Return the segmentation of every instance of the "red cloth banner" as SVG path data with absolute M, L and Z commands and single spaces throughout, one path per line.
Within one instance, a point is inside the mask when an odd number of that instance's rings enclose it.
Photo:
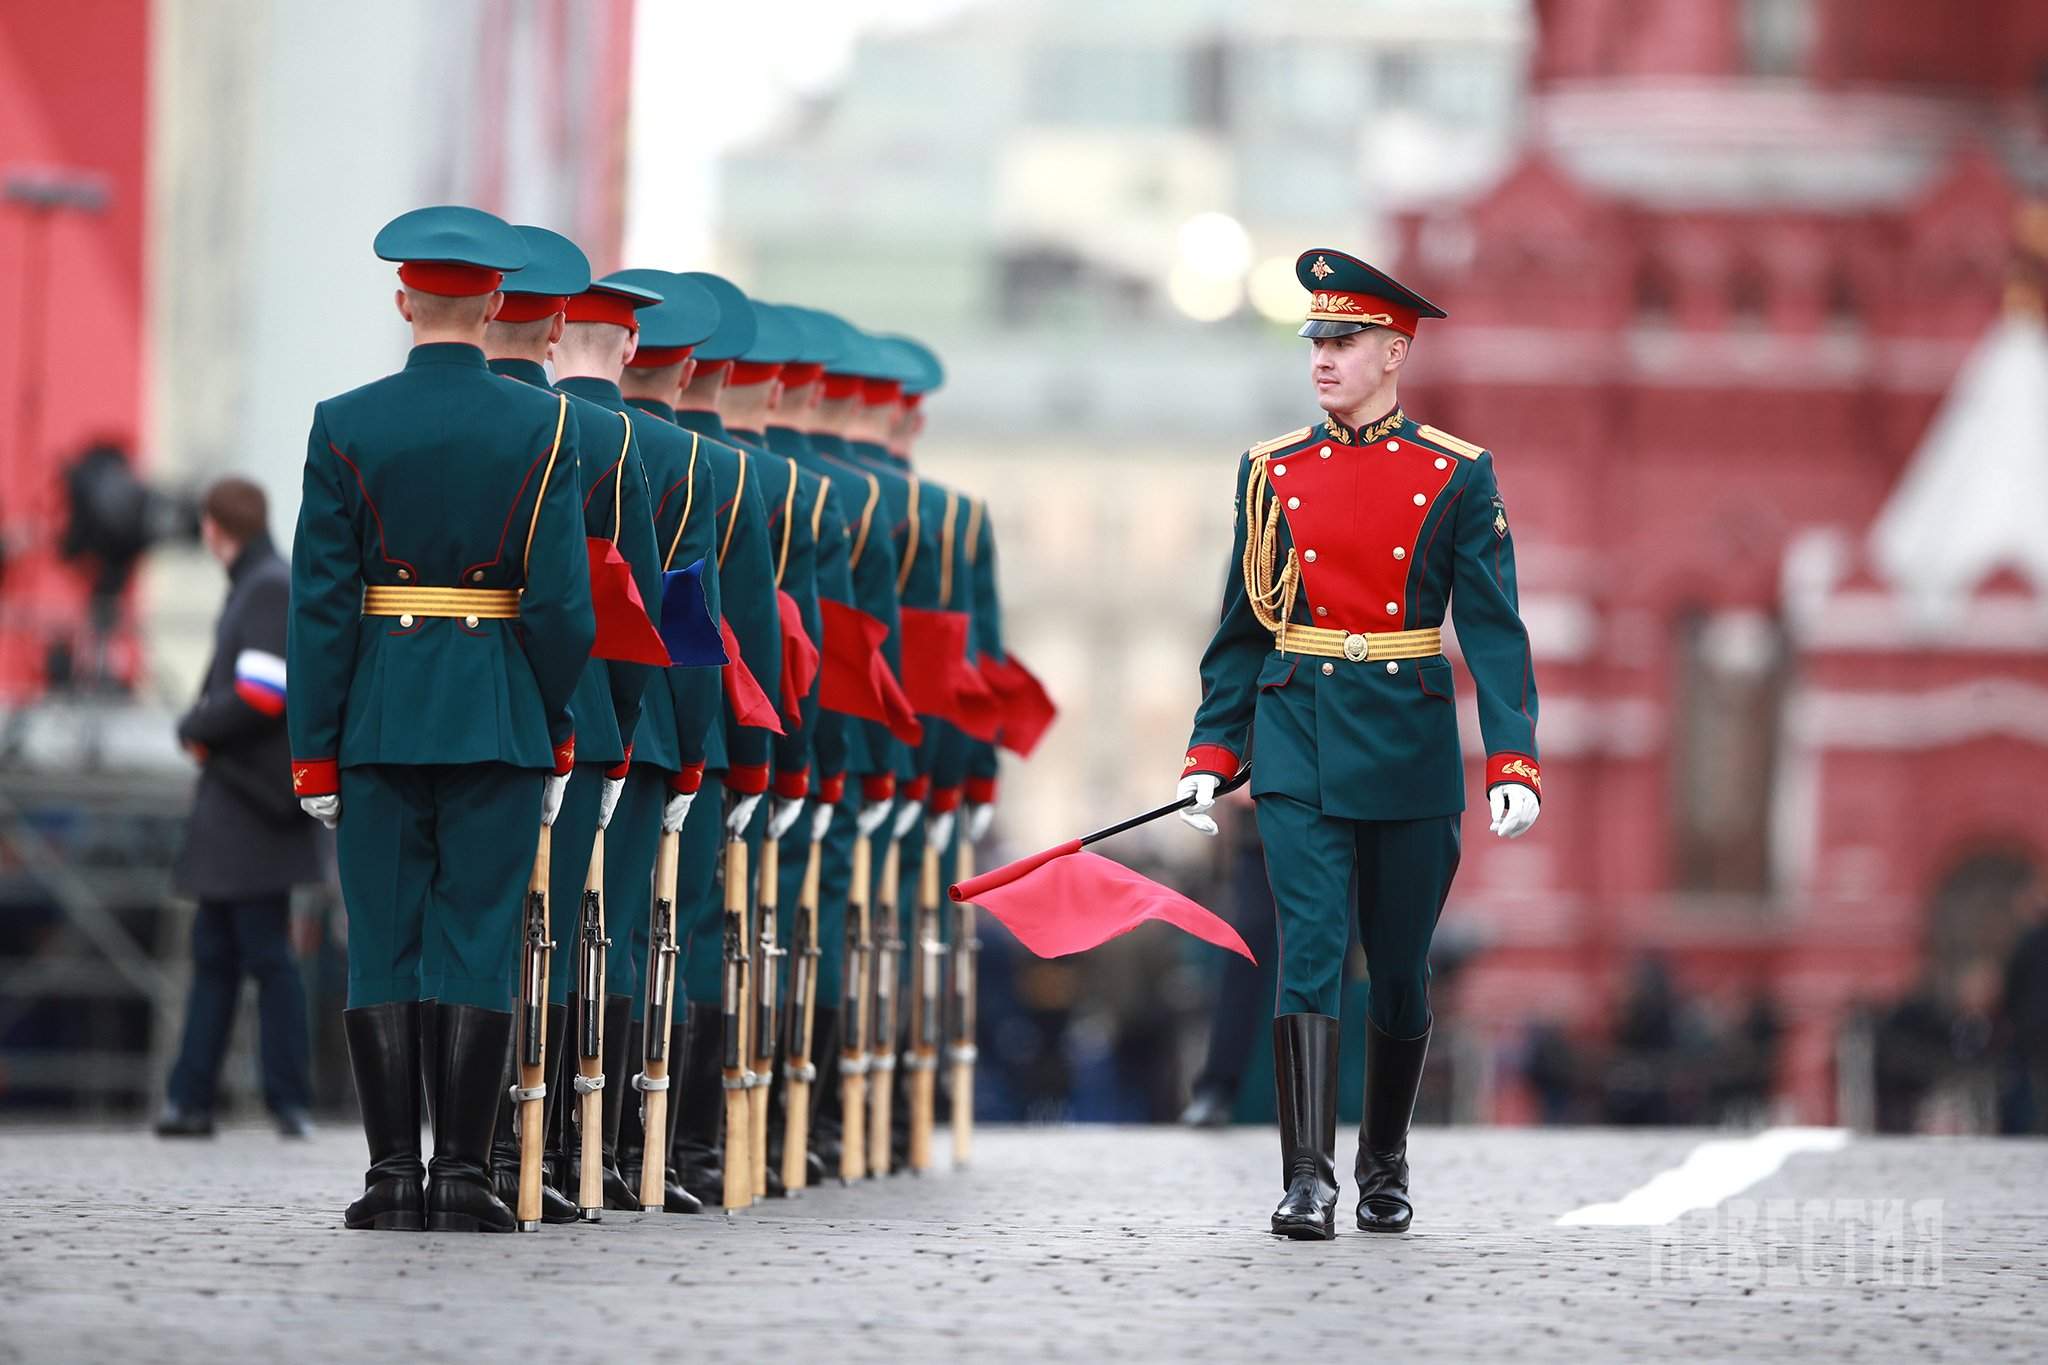
M 1002 714 L 1000 743 L 1022 758 L 1029 758 L 1058 715 L 1058 709 L 1040 680 L 1013 655 L 1004 660 L 981 659 L 980 672 L 998 699 Z
M 720 618 L 721 638 L 729 660 L 721 669 L 723 690 L 736 719 L 741 725 L 768 730 L 777 735 L 785 733 L 776 709 L 746 664 L 729 622 Z
M 820 651 L 805 629 L 798 603 L 791 593 L 777 589 L 782 641 L 782 674 L 780 689 L 783 718 L 788 726 L 801 726 L 801 701 L 809 693 L 820 672 Z
M 601 537 L 586 537 L 592 603 L 596 621 L 596 634 L 591 653 L 596 658 L 668 668 L 670 662 L 669 652 L 647 610 L 629 566 L 614 543 Z
M 1109 859 L 1083 851 L 1079 840 L 1073 840 L 951 887 L 950 894 L 955 902 L 970 901 L 989 911 L 1034 955 L 1050 959 L 1092 949 L 1151 920 L 1164 921 L 1203 941 L 1257 961 L 1236 931 L 1226 922 L 1192 900 Z
M 887 638 L 886 623 L 848 604 L 822 599 L 820 604 L 824 627 L 820 704 L 823 709 L 884 725 L 904 743 L 920 743 L 923 730 L 912 705 L 891 672 L 883 649 Z

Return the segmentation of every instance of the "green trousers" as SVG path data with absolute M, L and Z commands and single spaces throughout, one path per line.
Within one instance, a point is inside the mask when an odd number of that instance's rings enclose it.
M 555 945 L 550 971 L 550 1004 L 561 1007 L 567 1000 L 576 984 L 578 931 L 582 898 L 597 829 L 605 763 L 577 764 L 564 790 L 563 800 L 552 829 L 549 900 L 551 932 Z M 618 953 L 607 953 L 608 994 L 615 990 L 609 983 L 617 969 Z M 607 906 L 607 937 L 617 938 Z
M 1395 1038 L 1414 1038 L 1430 1027 L 1428 950 L 1434 929 L 1459 864 L 1460 816 L 1448 815 L 1409 821 L 1353 821 L 1336 818 L 1291 797 L 1271 793 L 1256 799 L 1257 819 L 1279 921 L 1279 987 L 1275 1013 L 1336 1013 L 1353 915 L 1368 967 L 1368 1016 L 1383 1033 Z
M 520 943 L 521 907 L 537 844 L 543 774 L 502 764 L 466 765 L 361 765 L 341 770 L 342 812 L 337 838 L 340 877 L 348 921 L 349 1007 L 427 999 L 497 1010 L 511 1009 Z
M 682 952 L 679 985 L 688 1001 L 714 1005 L 720 1003 L 722 984 L 722 891 L 718 871 L 724 852 L 725 787 L 720 773 L 707 773 L 682 827 L 679 854 L 678 933 Z

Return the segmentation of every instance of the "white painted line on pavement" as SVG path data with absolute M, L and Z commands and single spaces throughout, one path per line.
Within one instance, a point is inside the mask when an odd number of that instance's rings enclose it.
M 1838 1151 L 1850 1141 L 1848 1129 L 1780 1126 L 1742 1139 L 1716 1139 L 1699 1144 L 1681 1165 L 1657 1175 L 1618 1201 L 1587 1205 L 1559 1217 L 1558 1226 L 1651 1226 L 1667 1224 L 1688 1212 L 1712 1207 L 1774 1174 L 1793 1153 Z

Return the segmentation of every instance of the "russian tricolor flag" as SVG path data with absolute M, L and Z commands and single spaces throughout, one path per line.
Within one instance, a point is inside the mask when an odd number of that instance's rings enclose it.
M 260 650 L 244 649 L 236 656 L 234 691 L 246 704 L 266 716 L 278 716 L 284 713 L 286 705 L 286 663 L 282 657 Z

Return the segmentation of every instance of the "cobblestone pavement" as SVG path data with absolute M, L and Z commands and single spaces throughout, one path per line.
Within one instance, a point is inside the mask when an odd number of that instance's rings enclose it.
M 973 1169 L 818 1190 L 729 1218 L 608 1213 L 601 1225 L 497 1237 L 347 1233 L 338 1217 L 360 1180 L 361 1138 L 341 1128 L 299 1145 L 246 1129 L 209 1143 L 169 1144 L 139 1134 L 27 1129 L 0 1132 L 0 1184 L 12 1199 L 0 1236 L 0 1361 L 550 1361 L 827 1359 L 1335 1360 L 1914 1359 L 2048 1359 L 2048 1144 L 2033 1141 L 1857 1139 L 1838 1152 L 1802 1155 L 1737 1199 L 1662 1229 L 1556 1226 L 1561 1213 L 1620 1196 L 1679 1162 L 1710 1133 L 1462 1129 L 1418 1132 L 1413 1147 L 1420 1217 L 1404 1239 L 1341 1230 L 1334 1244 L 1276 1243 L 1263 1228 L 1277 1189 L 1277 1149 L 1271 1132 L 1077 1128 L 984 1130 Z

